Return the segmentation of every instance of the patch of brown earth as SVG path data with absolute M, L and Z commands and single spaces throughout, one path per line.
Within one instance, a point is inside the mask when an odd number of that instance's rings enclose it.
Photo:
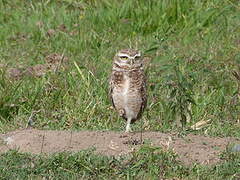
M 35 154 L 46 153 L 52 153 L 66 151 L 75 152 L 94 147 L 96 148 L 96 152 L 105 155 L 112 156 L 110 155 L 117 156 L 127 154 L 132 151 L 133 151 L 139 147 L 140 137 L 140 132 L 127 134 L 119 132 L 105 131 L 78 131 L 80 132 L 72 131 L 47 131 L 31 129 L 27 130 L 20 130 L 4 134 L 0 134 L 0 154 L 10 149 L 17 149 L 21 152 L 27 152 Z M 160 146 L 167 150 L 171 149 L 179 155 L 179 158 L 184 164 L 189 165 L 194 163 L 207 164 L 213 164 L 220 161 L 219 154 L 225 150 L 228 143 L 236 143 L 240 141 L 235 138 L 213 138 L 195 135 L 190 134 L 183 138 L 180 138 L 175 135 L 156 132 L 143 132 L 143 140 L 150 142 L 153 146 Z
M 23 68 L 18 67 L 12 68 L 8 68 L 7 65 L 1 64 L 0 65 L 0 70 L 2 70 L 6 71 L 6 74 L 8 78 L 16 80 L 20 80 L 23 77 L 27 75 L 27 76 L 38 77 L 44 76 L 47 72 L 53 72 L 53 73 L 57 72 L 61 70 L 65 70 L 68 68 L 69 58 L 64 55 L 64 54 L 53 53 L 48 55 L 47 55 L 45 59 L 45 63 L 43 64 L 38 64 L 31 66 Z

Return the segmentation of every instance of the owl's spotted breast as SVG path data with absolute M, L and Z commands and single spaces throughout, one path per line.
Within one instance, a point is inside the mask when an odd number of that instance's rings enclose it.
M 114 85 L 118 85 L 123 83 L 124 79 L 123 74 L 123 72 L 119 71 L 114 71 L 112 75 L 112 80 L 114 84 Z
M 117 71 L 112 73 L 112 81 L 111 96 L 112 102 L 114 106 L 121 116 L 125 119 L 131 118 L 132 119 L 131 123 L 132 123 L 140 117 L 146 105 L 146 101 L 147 99 L 146 97 L 145 78 L 144 74 L 142 70 L 132 70 L 134 71 L 124 72 L 119 72 Z M 124 112 L 125 113 L 121 113 L 119 112 Z

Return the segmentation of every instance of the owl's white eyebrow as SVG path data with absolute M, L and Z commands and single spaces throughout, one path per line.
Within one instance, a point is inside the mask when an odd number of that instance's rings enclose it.
M 136 57 L 140 57 L 142 55 L 139 53 L 135 55 L 134 58 Z
M 131 57 L 127 54 L 122 53 L 118 53 L 119 58 L 120 57 L 124 57 L 124 56 L 129 58 Z
M 118 54 L 119 57 L 124 57 L 125 56 L 129 58 L 141 57 L 140 56 L 142 55 L 139 53 L 134 56 L 133 57 L 128 55 L 129 54 L 119 53 Z

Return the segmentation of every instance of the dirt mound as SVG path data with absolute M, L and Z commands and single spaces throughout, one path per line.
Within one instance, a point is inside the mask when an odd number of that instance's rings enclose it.
M 80 150 L 87 149 L 92 147 L 96 147 L 96 152 L 101 154 L 118 156 L 126 154 L 134 150 L 140 146 L 140 132 L 127 134 L 119 132 L 105 131 L 78 131 L 80 132 L 72 131 L 47 131 L 31 129 L 27 130 L 20 130 L 4 134 L 0 134 L 0 154 L 10 149 L 17 149 L 21 152 L 27 152 L 36 154 L 45 153 L 52 153 L 65 151 L 76 152 Z M 142 136 L 144 141 L 150 142 L 153 146 L 160 146 L 167 150 L 171 149 L 179 155 L 179 158 L 183 163 L 188 165 L 196 162 L 202 164 L 212 164 L 219 161 L 219 154 L 226 149 L 227 144 L 230 143 L 237 142 L 237 140 L 233 138 L 213 138 L 195 135 L 188 135 L 184 138 L 180 138 L 172 134 L 166 134 L 158 132 L 144 132 Z

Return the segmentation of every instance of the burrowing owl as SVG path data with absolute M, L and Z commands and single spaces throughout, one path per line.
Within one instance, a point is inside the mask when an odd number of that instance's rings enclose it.
M 139 51 L 131 49 L 126 49 L 118 51 L 114 58 L 112 72 L 110 80 L 110 96 L 114 107 L 121 117 L 127 120 L 126 131 L 127 132 L 131 131 L 130 124 L 134 122 L 139 119 L 146 105 L 147 100 L 146 87 L 146 80 L 143 67 L 143 59 Z

